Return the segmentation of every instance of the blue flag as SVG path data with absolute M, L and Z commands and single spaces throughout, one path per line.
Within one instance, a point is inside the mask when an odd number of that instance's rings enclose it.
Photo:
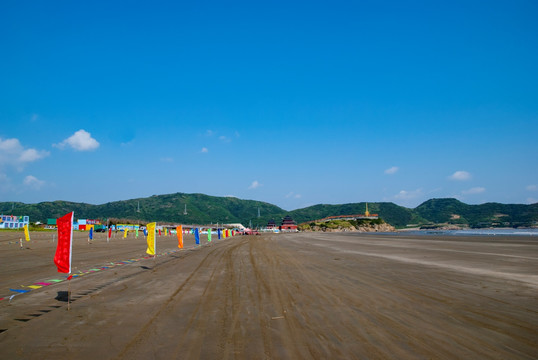
M 219 229 L 217 229 L 218 237 L 219 241 L 221 238 L 221 232 L 220 227 Z
M 89 239 L 92 240 L 93 238 L 93 227 L 91 227 L 90 230 L 89 235 Z
M 200 245 L 198 244 L 200 244 L 199 229 L 197 227 L 194 231 L 195 240 L 196 244 Z

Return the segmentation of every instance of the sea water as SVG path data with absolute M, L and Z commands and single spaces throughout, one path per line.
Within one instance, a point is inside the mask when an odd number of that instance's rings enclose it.
M 503 228 L 490 228 L 486 229 L 474 229 L 452 230 L 427 230 L 409 231 L 401 232 L 402 234 L 423 235 L 443 235 L 466 236 L 478 236 L 482 235 L 487 236 L 538 236 L 538 229 L 535 228 L 531 229 Z

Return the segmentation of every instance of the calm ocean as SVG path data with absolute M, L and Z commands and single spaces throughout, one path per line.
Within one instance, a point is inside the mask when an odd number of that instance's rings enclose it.
M 431 234 L 440 235 L 468 236 L 480 235 L 489 236 L 496 236 L 494 235 L 503 236 L 538 236 L 538 229 L 509 229 L 504 228 L 500 229 L 476 229 L 454 230 L 427 230 L 409 231 L 401 232 L 401 234 L 420 235 L 433 235 Z

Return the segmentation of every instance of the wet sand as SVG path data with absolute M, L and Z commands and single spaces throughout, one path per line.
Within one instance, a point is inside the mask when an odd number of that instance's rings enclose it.
M 56 245 L 50 233 L 32 233 L 32 242 L 22 244 L 30 249 L 19 250 L 17 233 L 0 232 L 0 298 L 13 295 L 9 288 L 24 289 L 35 283 L 52 284 L 0 301 L 0 359 L 47 359 L 415 359 L 536 359 L 538 351 L 538 239 L 534 237 L 461 237 L 320 233 L 238 236 L 196 246 L 192 234 L 185 238 L 185 249 L 179 251 L 174 237 L 158 237 L 157 251 L 163 254 L 155 259 L 144 259 L 146 246 L 143 237 L 123 239 L 119 235 L 107 244 L 104 234 L 96 234 L 97 239 L 88 245 L 86 233 L 76 233 L 73 251 L 73 272 L 85 275 L 55 284 L 50 279 L 62 279 L 52 261 Z M 64 296 L 69 286 L 73 301 L 68 312 Z

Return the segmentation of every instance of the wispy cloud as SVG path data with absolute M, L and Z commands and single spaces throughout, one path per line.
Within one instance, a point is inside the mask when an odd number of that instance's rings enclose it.
M 223 136 L 219 136 L 219 140 L 222 142 L 227 143 L 231 142 L 231 139 L 229 137 L 222 135 Z
M 395 166 L 389 168 L 384 171 L 385 174 L 392 175 L 396 173 L 397 171 L 398 173 L 399 167 Z
M 31 148 L 24 148 L 21 144 L 18 139 L 14 138 L 4 140 L 0 138 L 0 168 L 4 165 L 8 165 L 16 167 L 21 172 L 25 165 L 43 158 L 50 154 L 48 151 L 38 150 Z
M 462 193 L 463 194 L 465 195 L 478 194 L 485 192 L 487 190 L 483 187 L 474 187 L 467 190 L 463 190 Z
M 538 189 L 538 185 L 532 184 L 534 185 L 528 185 L 526 188 L 527 191 L 537 191 Z
M 208 148 L 204 147 L 201 149 L 201 153 L 208 153 L 209 152 Z
M 2 173 L 0 173 L 0 193 L 7 193 L 12 191 L 12 187 L 11 180 L 6 174 Z
M 25 177 L 23 181 L 23 185 L 28 188 L 35 190 L 39 190 L 44 184 L 45 186 L 45 181 L 40 180 L 34 176 L 30 175 L 29 175 Z
M 303 195 L 299 194 L 293 192 L 289 192 L 289 193 L 285 195 L 285 198 L 293 198 L 298 199 L 302 197 L 302 196 Z
M 53 146 L 63 150 L 67 145 L 77 151 L 92 151 L 96 149 L 100 146 L 99 142 L 93 138 L 92 138 L 90 133 L 82 129 L 58 144 L 53 144 Z
M 174 159 L 171 157 L 164 157 L 160 159 L 161 162 L 170 163 L 174 162 Z
M 449 177 L 449 179 L 457 181 L 463 181 L 471 179 L 471 175 L 469 172 L 459 170 L 461 171 L 457 171 Z
M 249 189 L 255 189 L 263 185 L 256 180 L 254 180 L 248 188 Z
M 410 200 L 418 198 L 424 195 L 422 189 L 418 189 L 410 191 L 405 190 L 401 190 L 399 193 L 394 196 L 396 199 L 403 200 Z

